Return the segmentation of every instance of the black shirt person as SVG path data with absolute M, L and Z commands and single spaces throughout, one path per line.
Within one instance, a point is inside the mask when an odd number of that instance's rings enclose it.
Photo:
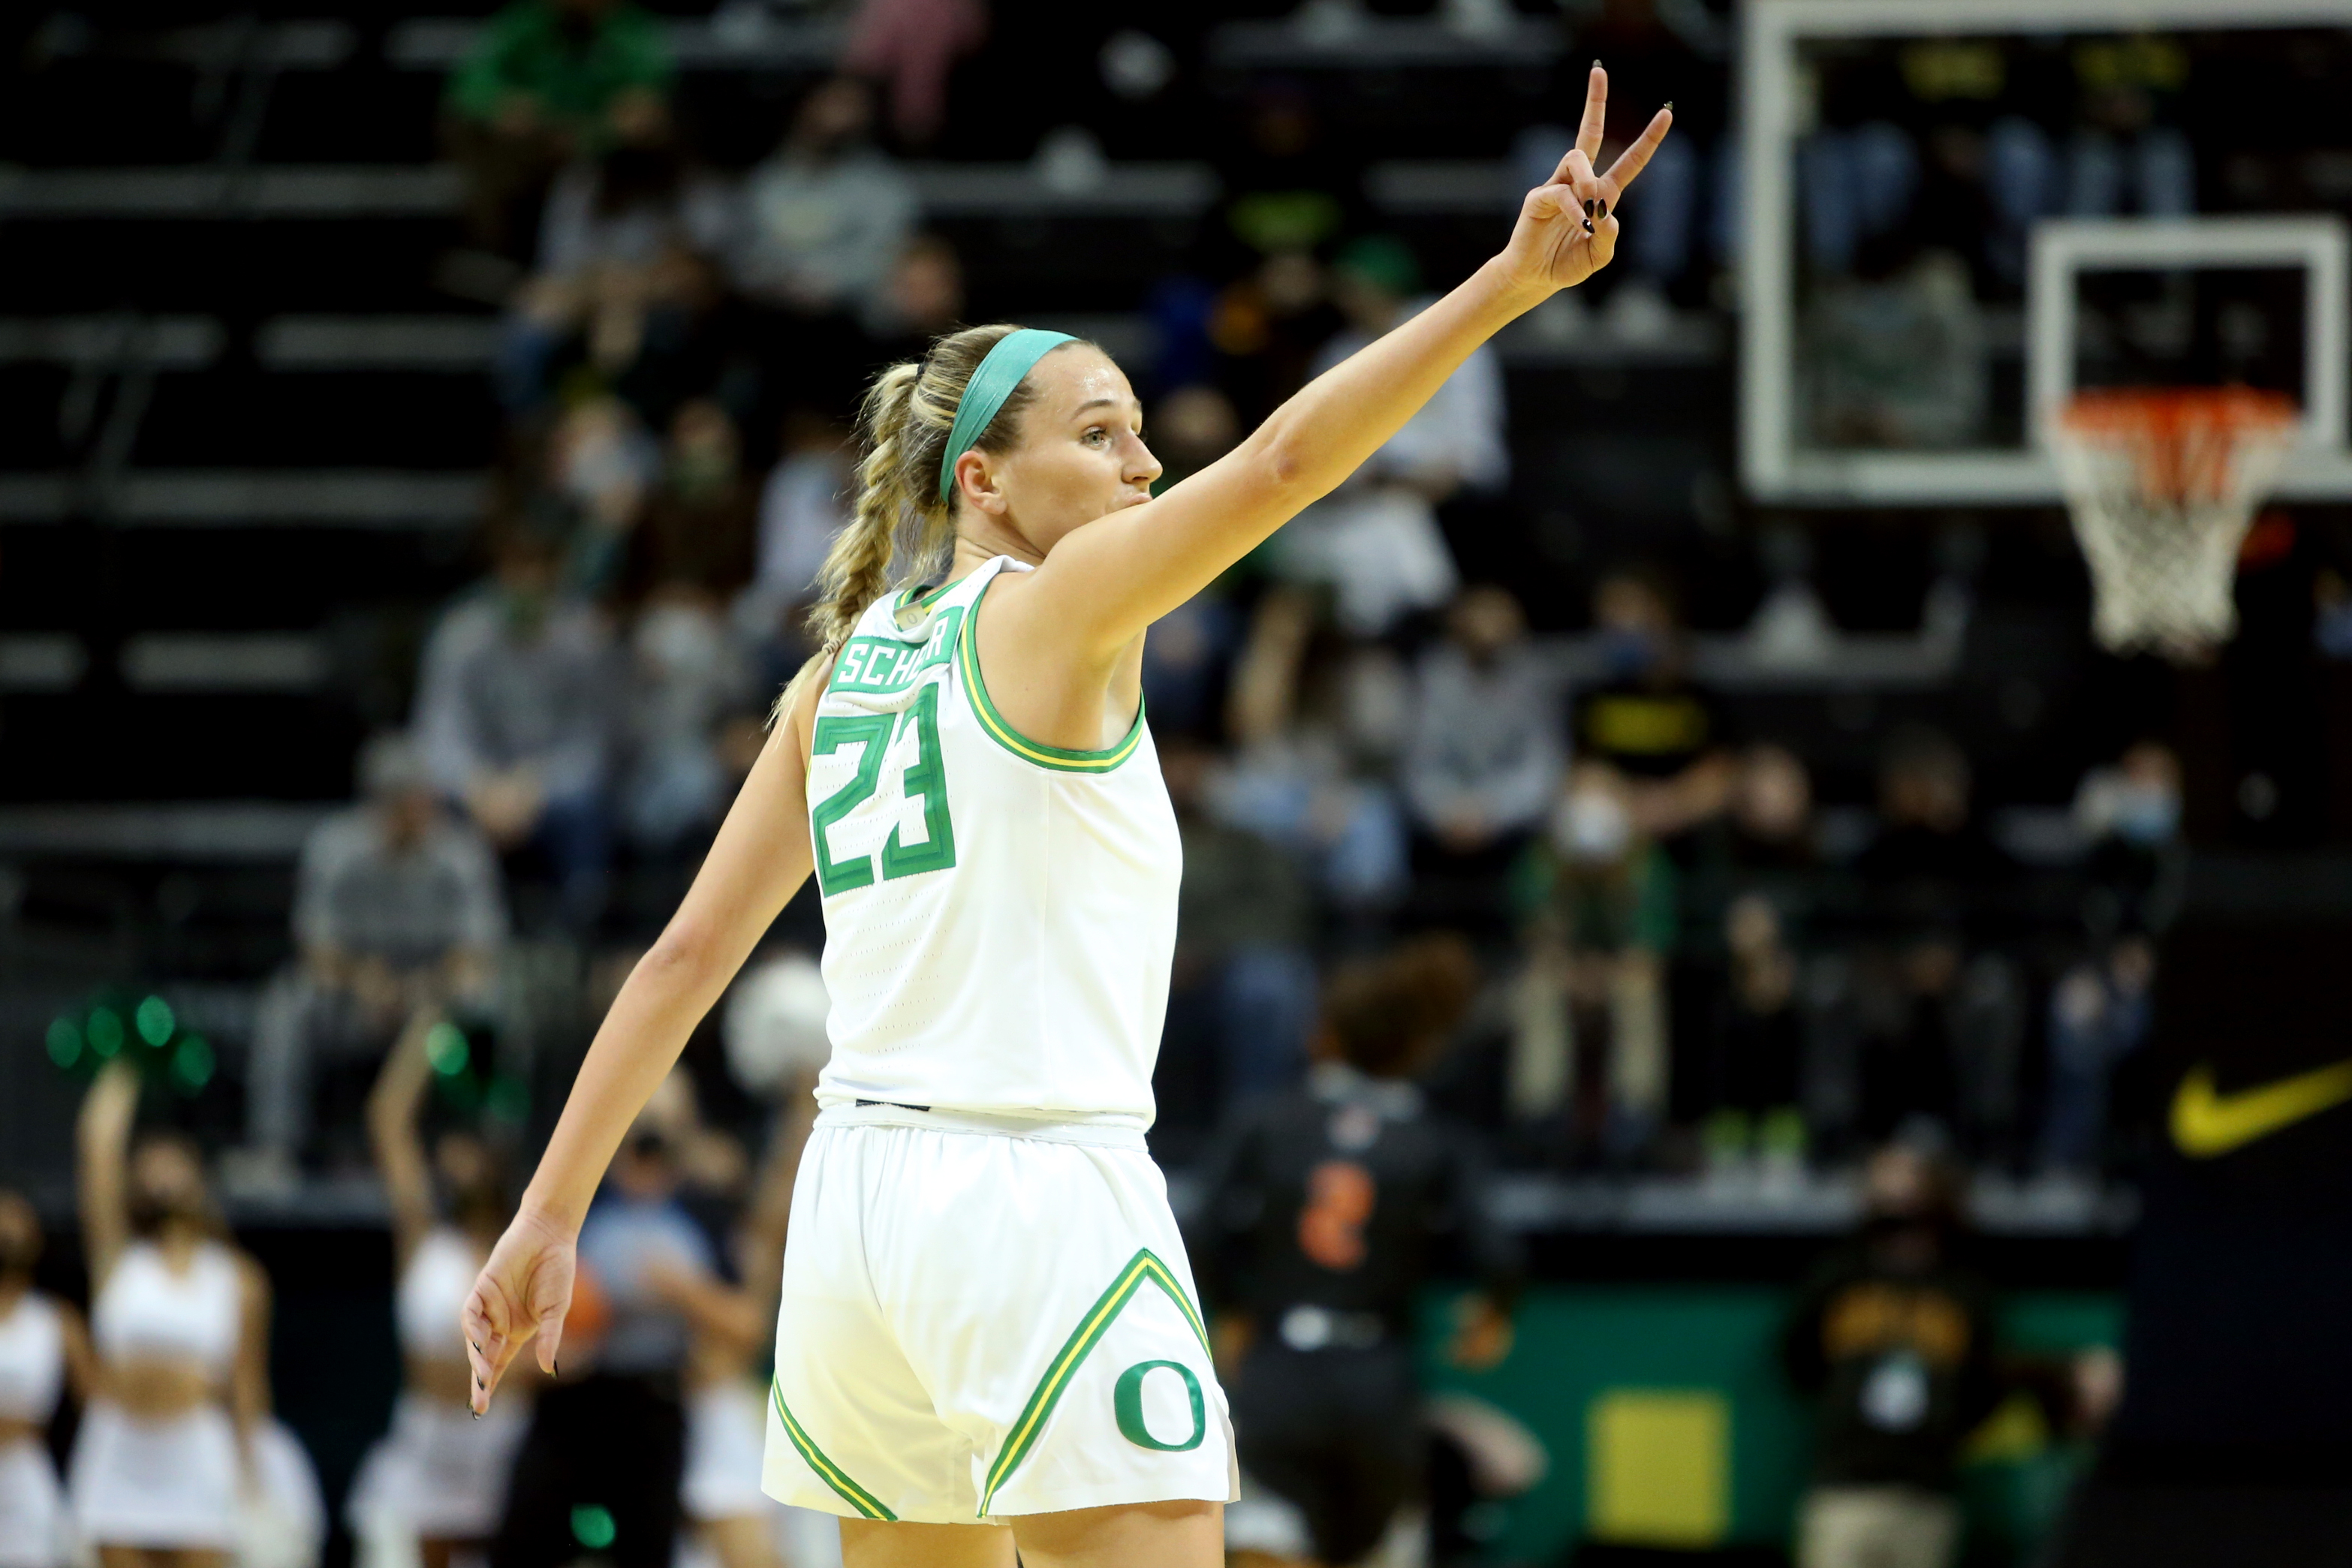
M 1937 1566 L 1956 1561 L 1958 1526 L 1955 1470 L 1962 1440 L 1995 1406 L 2002 1391 L 1994 1356 L 1994 1322 L 1990 1287 L 1951 1257 L 1957 1221 L 1954 1179 L 1943 1163 L 1909 1146 L 1894 1144 L 1874 1154 L 1864 1172 L 1865 1216 L 1860 1235 L 1824 1261 L 1806 1286 L 1785 1332 L 1784 1358 L 1793 1383 L 1818 1400 L 1813 1478 L 1801 1513 L 1797 1560 L 1807 1568 L 1864 1568 L 1883 1563 Z
M 1516 1247 L 1486 1217 L 1482 1159 L 1466 1137 L 1429 1115 L 1412 1079 L 1456 1025 L 1475 985 L 1475 963 L 1457 938 L 1432 937 L 1340 967 L 1327 988 L 1315 1068 L 1304 1088 L 1247 1104 L 1230 1124 L 1212 1161 L 1199 1239 L 1190 1249 L 1205 1299 L 1220 1314 L 1222 1349 L 1243 1354 L 1230 1386 L 1242 1467 L 1305 1515 L 1318 1562 L 1353 1563 L 1379 1543 L 1398 1506 L 1417 1492 L 1424 1447 L 1410 1338 L 1413 1301 L 1450 1238 L 1486 1288 L 1465 1311 L 1454 1354 L 1465 1364 L 1492 1365 L 1507 1351 Z

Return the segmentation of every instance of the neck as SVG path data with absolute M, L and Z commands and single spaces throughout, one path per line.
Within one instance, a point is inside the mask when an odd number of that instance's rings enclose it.
M 969 524 L 958 533 L 950 572 L 950 579 L 959 579 L 999 555 L 1007 556 L 1029 565 L 1040 565 L 1045 557 L 1017 534 L 992 519 L 982 518 L 975 525 Z
M 31 1281 L 27 1276 L 17 1274 L 0 1276 L 0 1318 L 9 1315 L 29 1291 Z

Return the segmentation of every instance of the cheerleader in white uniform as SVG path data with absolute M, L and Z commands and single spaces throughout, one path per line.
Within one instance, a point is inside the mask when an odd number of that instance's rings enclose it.
M 516 1448 L 529 1424 L 528 1403 L 473 1419 L 467 1405 L 468 1369 L 457 1314 L 509 1211 L 493 1160 L 478 1137 L 453 1131 L 437 1140 L 430 1168 L 417 1123 L 433 1072 L 425 1041 L 439 1015 L 421 1012 L 394 1046 L 367 1106 L 370 1137 L 390 1206 L 398 1272 L 394 1316 L 406 1374 L 389 1431 L 362 1461 L 347 1504 L 348 1521 L 366 1550 L 399 1560 L 413 1546 L 424 1568 L 446 1568 L 457 1549 L 486 1543 L 498 1532 Z M 437 1176 L 448 1218 L 434 1199 Z
M 174 1135 L 150 1136 L 129 1147 L 141 1082 L 119 1061 L 102 1071 L 85 1101 L 79 1129 L 80 1197 L 93 1298 L 92 1330 L 100 1371 L 70 1463 L 69 1495 L 76 1529 L 98 1551 L 102 1568 L 226 1568 L 239 1536 L 240 1496 L 250 1476 L 258 1489 L 253 1442 L 268 1417 L 267 1354 L 269 1298 L 267 1280 L 254 1261 L 222 1240 L 194 1147 Z
M 29 1202 L 17 1193 L 0 1190 L 0 1568 L 62 1568 L 73 1556 L 60 1482 L 46 1444 L 46 1432 L 68 1390 L 78 1401 L 86 1400 L 91 1372 L 91 1354 L 82 1320 L 70 1305 L 33 1290 L 33 1270 L 44 1245 L 37 1216 Z

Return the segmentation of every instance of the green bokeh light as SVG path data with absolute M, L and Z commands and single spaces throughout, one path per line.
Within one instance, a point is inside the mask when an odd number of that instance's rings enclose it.
M 125 1036 L 124 1025 L 121 1017 L 110 1009 L 100 1007 L 90 1011 L 85 1032 L 89 1048 L 100 1058 L 110 1059 L 117 1055 L 124 1043 Z
M 577 1505 L 571 1511 L 571 1527 L 575 1539 L 583 1547 L 593 1551 L 610 1546 L 617 1536 L 616 1523 L 610 1511 L 600 1505 Z
M 445 1076 L 453 1076 L 465 1071 L 469 1060 L 469 1045 L 462 1030 L 453 1024 L 445 1021 L 435 1025 L 427 1033 L 425 1047 L 428 1061 L 436 1071 Z
M 151 995 L 139 1003 L 135 1014 L 135 1025 L 139 1037 L 151 1046 L 163 1046 L 170 1040 L 176 1027 L 176 1019 L 173 1009 L 161 997 Z
M 190 1092 L 201 1090 L 210 1081 L 216 1068 L 215 1055 L 205 1038 L 192 1035 L 182 1040 L 172 1056 L 171 1071 L 173 1079 Z
M 491 1115 L 506 1121 L 519 1123 L 526 1119 L 530 1109 L 530 1088 L 520 1077 L 510 1075 L 499 1075 L 490 1084 L 486 1098 L 486 1107 Z
M 71 1019 L 61 1017 L 53 1021 L 47 1030 L 46 1040 L 47 1053 L 54 1063 L 60 1068 L 69 1069 L 79 1060 L 84 1047 L 83 1032 Z

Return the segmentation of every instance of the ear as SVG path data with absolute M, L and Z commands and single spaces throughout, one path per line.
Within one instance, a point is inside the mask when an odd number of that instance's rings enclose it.
M 993 517 L 1003 517 L 1009 508 L 1000 487 L 989 455 L 971 448 L 958 457 L 953 471 L 957 489 L 967 507 Z

